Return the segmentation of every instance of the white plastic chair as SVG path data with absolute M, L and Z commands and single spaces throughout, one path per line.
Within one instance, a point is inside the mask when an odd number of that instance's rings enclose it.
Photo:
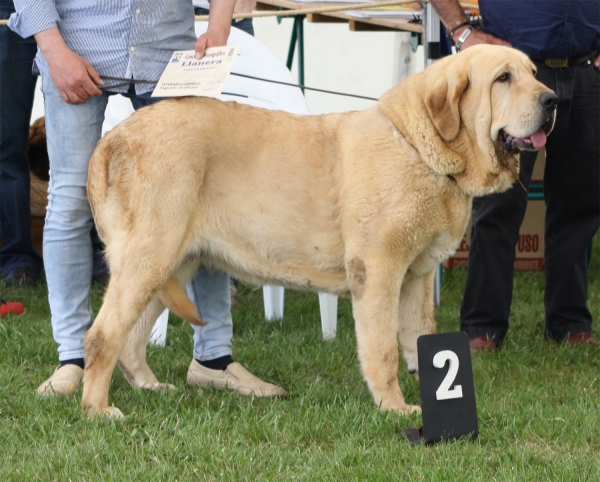
M 222 94 L 213 96 L 224 101 L 234 101 L 270 109 L 281 110 L 298 114 L 309 114 L 304 96 L 299 88 L 264 82 L 230 75 Z M 232 72 L 290 83 L 295 83 L 295 79 L 285 65 L 277 58 L 275 54 L 255 38 L 236 28 L 232 28 L 227 44 L 242 46 Z M 335 338 L 337 322 L 337 296 L 326 293 L 319 293 L 323 338 L 328 339 Z M 103 130 L 105 132 L 115 126 L 133 112 L 130 101 L 120 96 L 114 96 L 109 99 Z M 263 286 L 265 317 L 268 321 L 283 318 L 284 287 Z M 160 346 L 165 344 L 168 321 L 168 310 L 164 310 L 157 320 L 149 342 Z M 208 26 L 208 22 L 196 22 L 196 32 L 198 36 L 205 32 Z

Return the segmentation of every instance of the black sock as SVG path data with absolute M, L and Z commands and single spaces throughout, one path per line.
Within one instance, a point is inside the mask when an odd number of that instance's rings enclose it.
M 215 370 L 225 370 L 229 364 L 233 363 L 234 361 L 231 355 L 227 355 L 212 360 L 208 360 L 202 361 L 195 359 L 198 363 L 207 368 Z
M 65 365 L 70 364 L 76 365 L 83 369 L 84 369 L 85 365 L 84 364 L 84 358 L 78 358 L 74 359 L 66 360 L 60 362 L 61 367 Z

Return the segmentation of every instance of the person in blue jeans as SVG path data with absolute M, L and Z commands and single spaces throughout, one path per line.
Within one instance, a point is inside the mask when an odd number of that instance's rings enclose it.
M 35 284 L 38 276 L 43 268 L 42 258 L 34 249 L 31 236 L 30 185 L 29 163 L 26 154 L 29 132 L 29 127 L 37 78 L 32 73 L 32 63 L 37 51 L 36 43 L 33 38 L 23 39 L 12 31 L 5 25 L 0 25 L 0 229 L 3 245 L 0 251 L 0 269 L 7 285 L 26 286 Z M 8 19 L 14 8 L 12 0 L 0 0 L 0 19 Z
M 249 35 L 254 36 L 254 30 L 252 18 L 245 18 L 232 20 L 231 26 L 243 31 Z M 256 0 L 235 0 L 234 14 L 237 13 L 251 13 L 257 4 Z M 194 9 L 195 15 L 200 16 L 208 15 L 209 13 L 210 0 L 193 0 Z M 237 296 L 238 280 L 234 278 L 231 278 L 230 289 L 232 300 L 232 304 L 237 304 Z
M 81 386 L 84 364 L 84 336 L 92 322 L 90 295 L 92 250 L 89 233 L 93 222 L 86 190 L 89 159 L 99 139 L 109 95 L 120 94 L 129 96 L 135 109 L 160 101 L 151 97 L 153 86 L 146 84 L 112 87 L 102 77 L 115 77 L 136 80 L 159 78 L 174 50 L 195 49 L 197 58 L 202 58 L 207 47 L 227 45 L 234 0 L 213 0 L 208 31 L 197 39 L 194 28 L 194 12 L 191 0 L 156 0 L 144 6 L 134 1 L 116 2 L 109 0 L 90 2 L 68 0 L 15 0 L 16 13 L 10 17 L 9 27 L 25 38 L 34 36 L 38 45 L 35 64 L 42 77 L 50 169 L 49 198 L 44 234 L 44 259 L 54 337 L 58 347 L 60 365 L 51 377 L 39 386 L 38 394 L 55 396 L 72 395 Z M 254 377 L 240 364 L 233 361 L 231 354 L 232 322 L 230 310 L 229 274 L 220 271 L 201 268 L 187 289 L 208 325 L 194 328 L 194 352 L 187 376 L 188 384 L 201 387 L 230 388 L 243 394 L 269 397 L 286 395 L 285 390 Z M 162 388 L 143 359 L 122 357 L 118 363 L 130 383 L 149 388 Z
M 547 339 L 576 344 L 599 344 L 592 334 L 592 316 L 587 306 L 588 282 L 586 249 L 600 226 L 600 32 L 600 10 L 597 0 L 479 0 L 483 31 L 472 29 L 465 21 L 465 15 L 457 0 L 430 0 L 452 39 L 464 48 L 480 43 L 490 43 L 511 46 L 525 52 L 537 66 L 537 79 L 556 92 L 559 98 L 555 128 L 547 140 L 544 179 L 544 195 L 547 211 L 545 222 L 545 301 L 546 322 L 544 334 Z M 461 311 L 461 329 L 469 334 L 471 351 L 494 351 L 501 345 L 508 330 L 512 296 L 515 249 L 527 202 L 527 194 L 518 183 L 505 193 L 475 199 L 473 205 L 473 220 L 466 286 Z M 525 187 L 529 185 L 536 156 L 535 151 L 521 154 L 520 180 Z

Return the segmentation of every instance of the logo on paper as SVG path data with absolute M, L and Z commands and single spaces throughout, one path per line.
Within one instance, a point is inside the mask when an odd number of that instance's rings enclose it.
M 171 59 L 171 63 L 179 63 L 183 56 L 183 54 L 181 53 L 176 53 L 178 54 L 174 54 L 173 58 Z
M 229 50 L 228 56 L 232 56 L 235 50 L 234 48 L 233 48 Z

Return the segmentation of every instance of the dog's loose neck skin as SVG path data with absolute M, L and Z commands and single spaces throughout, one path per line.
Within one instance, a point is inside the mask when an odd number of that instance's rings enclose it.
M 451 175 L 456 176 L 464 170 L 464 153 L 460 153 L 456 148 L 442 139 L 431 122 L 427 111 L 420 95 L 412 95 L 414 84 L 419 85 L 412 76 L 407 79 L 386 94 L 381 98 L 386 101 L 379 104 L 379 107 L 384 114 L 404 136 L 407 140 L 419 153 L 422 159 L 433 171 L 442 176 Z M 449 147 L 456 156 L 448 157 Z M 392 97 L 392 99 L 385 99 L 385 97 Z

